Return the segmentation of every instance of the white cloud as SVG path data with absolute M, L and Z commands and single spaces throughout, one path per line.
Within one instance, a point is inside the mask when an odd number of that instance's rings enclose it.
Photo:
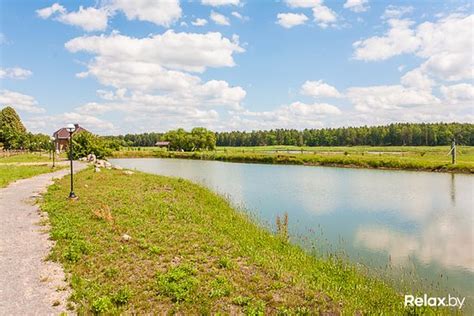
M 201 0 L 201 3 L 204 5 L 215 6 L 213 7 L 228 5 L 239 5 L 241 1 L 237 0 Z
M 342 113 L 336 106 L 325 103 L 320 103 L 308 104 L 300 102 L 294 102 L 289 105 L 280 106 L 274 110 L 270 111 L 255 112 L 246 110 L 238 112 L 234 112 L 227 128 L 265 129 L 278 128 L 317 128 L 323 126 L 322 120 L 325 119 L 338 116 Z
M 461 83 L 461 84 L 452 85 L 448 86 L 440 86 L 440 90 L 446 101 L 451 104 L 452 103 L 457 104 L 461 103 L 465 103 L 471 106 L 474 100 L 474 84 Z M 471 110 L 472 113 L 472 107 Z
M 417 35 L 421 41 L 420 49 L 417 51 L 417 55 L 428 60 L 421 66 L 423 70 L 442 79 L 453 81 L 468 79 L 472 79 L 474 70 L 472 55 L 472 40 L 473 36 L 472 25 L 474 25 L 474 15 L 465 16 L 456 15 L 452 15 L 441 19 L 435 23 L 427 22 L 420 24 L 417 29 Z
M 240 20 L 248 20 L 248 17 L 244 16 L 238 12 L 236 11 L 232 11 L 231 15 L 232 13 L 232 17 L 233 16 Z
M 86 36 L 74 38 L 66 43 L 65 46 L 70 52 L 76 52 L 83 51 L 100 55 L 99 63 L 101 59 L 111 59 L 115 62 L 120 62 L 124 61 L 133 62 L 139 62 L 153 64 L 173 69 L 177 69 L 196 72 L 202 72 L 208 67 L 231 67 L 235 65 L 232 54 L 244 51 L 235 40 L 230 40 L 224 37 L 219 32 L 210 32 L 205 34 L 191 33 L 176 33 L 172 30 L 168 30 L 167 32 L 149 37 L 143 38 L 135 38 L 115 33 L 108 36 Z
M 101 31 L 107 29 L 108 18 L 109 12 L 102 9 L 98 9 L 91 7 L 85 9 L 81 6 L 77 12 L 73 12 L 65 14 L 58 16 L 57 20 L 66 24 L 80 27 L 88 32 L 95 31 Z
M 382 16 L 383 19 L 394 19 L 392 18 L 398 19 L 407 14 L 408 14 L 412 13 L 414 8 L 411 6 L 401 6 L 389 5 L 385 10 L 383 15 Z
M 422 90 L 426 90 L 431 91 L 432 86 L 436 83 L 419 68 L 407 72 L 404 76 L 401 77 L 401 82 L 404 86 L 408 87 L 415 88 Z
M 32 117 L 25 120 L 25 126 L 30 130 L 37 132 L 41 132 L 50 133 L 52 129 L 58 129 L 65 126 L 70 123 L 76 123 L 93 133 L 100 134 L 107 134 L 116 131 L 113 123 L 99 118 L 93 115 L 89 115 L 75 112 L 67 112 L 56 115 L 44 115 Z
M 413 88 L 407 88 L 400 85 L 385 85 L 381 86 L 357 87 L 352 87 L 347 90 L 347 96 L 354 105 L 356 110 L 364 112 L 370 112 L 378 110 L 401 110 L 399 109 L 428 105 L 435 105 L 440 103 L 439 99 L 432 95 L 430 91 L 421 90 Z
M 285 0 L 286 4 L 291 8 L 307 8 L 307 9 L 311 8 L 312 10 L 314 20 L 320 27 L 325 28 L 332 26 L 336 26 L 337 19 L 337 14 L 331 9 L 323 4 L 324 0 Z M 294 16 L 293 19 L 297 19 Z
M 15 79 L 25 79 L 31 76 L 32 74 L 33 73 L 29 70 L 18 67 L 8 68 L 1 68 L 0 66 L 0 79 L 6 78 Z
M 473 78 L 472 41 L 472 26 L 474 22 L 474 15 L 465 16 L 457 14 L 442 18 L 435 22 L 425 22 L 414 28 L 412 21 L 395 19 L 387 20 L 390 28 L 384 36 L 376 36 L 353 43 L 355 50 L 354 55 L 355 59 L 366 60 L 384 60 L 394 56 L 406 53 L 413 53 L 426 60 L 420 67 L 423 72 L 450 81 L 455 81 Z
M 320 27 L 325 28 L 329 26 L 335 26 L 335 22 L 337 21 L 337 16 L 335 12 L 328 7 L 321 4 L 322 5 L 317 5 L 312 8 L 314 20 L 317 22 Z
M 221 14 L 214 11 L 212 11 L 210 15 L 210 19 L 216 23 L 216 24 L 221 25 L 229 26 L 230 25 L 230 21 L 229 20 L 226 16 Z
M 110 14 L 108 10 L 101 8 L 98 9 L 93 7 L 83 8 L 81 5 L 78 11 L 68 13 L 66 9 L 62 6 L 56 3 L 50 7 L 44 8 L 36 11 L 38 16 L 41 18 L 46 19 L 54 16 L 57 21 L 67 24 L 80 27 L 88 32 L 105 30 L 107 28 L 108 18 Z
M 411 27 L 414 22 L 407 20 L 392 19 L 388 21 L 390 28 L 384 36 L 376 36 L 360 41 L 355 42 L 353 45 L 355 49 L 354 58 L 356 59 L 369 61 L 370 60 L 384 60 L 397 55 L 405 53 L 413 53 L 419 48 L 420 40 L 416 35 L 415 31 Z
M 57 13 L 64 14 L 66 14 L 67 11 L 66 10 L 63 6 L 57 3 L 54 3 L 52 6 L 37 10 L 36 11 L 37 14 L 40 18 L 45 19 L 46 19 Z
M 322 4 L 323 0 L 285 0 L 285 1 L 289 7 L 294 8 L 312 8 L 318 5 Z
M 207 24 L 208 23 L 206 19 L 198 18 L 194 21 L 190 23 L 195 26 L 203 26 Z
M 120 11 L 124 13 L 128 20 L 134 20 L 147 21 L 162 26 L 168 27 L 175 22 L 181 17 L 182 11 L 178 0 L 137 0 L 133 1 L 123 0 L 105 0 L 101 2 L 102 6 L 98 8 L 90 7 L 84 8 L 81 6 L 78 11 L 68 13 L 66 8 L 56 2 L 52 6 L 37 10 L 36 12 L 39 17 L 45 19 L 53 17 L 54 19 L 63 23 L 80 27 L 87 31 L 101 31 L 106 29 L 108 24 L 108 19 L 116 13 L 116 11 Z
M 304 95 L 313 96 L 311 97 L 320 98 L 328 97 L 337 98 L 342 97 L 342 96 L 336 88 L 323 82 L 324 81 L 320 80 L 318 81 L 307 81 L 302 85 L 301 92 Z
M 276 23 L 286 28 L 291 28 L 295 26 L 303 24 L 308 20 L 307 16 L 303 14 L 287 13 L 279 13 L 277 16 L 278 19 Z
M 228 40 L 219 33 L 178 33 L 170 30 L 165 33 L 144 38 L 133 38 L 115 32 L 109 35 L 76 37 L 64 45 L 70 52 L 87 52 L 94 55 L 87 65 L 87 71 L 80 73 L 80 77 L 90 76 L 96 78 L 103 85 L 117 89 L 113 91 L 101 89 L 96 92 L 104 102 L 89 102 L 75 109 L 76 112 L 87 115 L 102 115 L 112 111 L 127 118 L 127 128 L 136 128 L 136 132 L 159 122 L 161 128 L 192 127 L 193 124 L 215 124 L 220 116 L 216 109 L 240 110 L 242 101 L 246 95 L 246 91 L 238 86 L 233 86 L 225 81 L 212 79 L 205 81 L 191 72 L 198 73 L 203 72 L 209 67 L 231 67 L 235 65 L 232 54 L 245 51 L 239 45 L 237 35 Z
M 0 104 L 3 106 L 11 106 L 17 110 L 26 112 L 31 113 L 42 113 L 46 110 L 38 106 L 38 102 L 31 96 L 16 92 L 4 89 L 5 90 L 0 90 Z
M 358 13 L 367 11 L 369 8 L 368 4 L 368 0 L 347 0 L 344 5 L 344 9 L 345 8 Z
M 136 0 L 132 1 L 126 0 L 111 0 L 108 5 L 112 10 L 121 10 L 126 16 L 128 20 L 134 20 L 147 21 L 162 26 L 168 27 L 179 19 L 182 14 L 182 10 L 180 6 L 179 0 Z

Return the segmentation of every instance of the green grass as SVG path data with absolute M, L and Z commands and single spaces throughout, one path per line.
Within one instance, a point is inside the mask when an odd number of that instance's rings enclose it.
M 459 146 L 457 150 L 458 156 L 456 165 L 451 164 L 451 157 L 446 155 L 451 149 L 447 146 L 429 147 L 425 146 L 415 147 L 369 147 L 365 146 L 349 147 L 307 147 L 285 146 L 263 146 L 259 147 L 219 147 L 216 151 L 200 152 L 169 152 L 152 148 L 136 150 L 126 149 L 112 153 L 113 158 L 129 158 L 148 157 L 216 160 L 234 162 L 244 162 L 278 164 L 295 164 L 333 166 L 370 168 L 416 170 L 450 172 L 474 173 L 474 147 Z
M 29 153 L 23 154 L 15 154 L 13 155 L 0 157 L 0 163 L 9 163 L 18 162 L 22 163 L 27 162 L 52 162 L 52 159 L 50 159 L 49 154 L 41 153 Z
M 316 314 L 320 312 L 378 314 L 393 315 L 405 313 L 420 313 L 424 310 L 404 310 L 402 296 L 384 281 L 367 275 L 338 258 L 319 258 L 308 254 L 299 247 L 291 244 L 255 224 L 243 213 L 232 208 L 228 201 L 205 188 L 184 180 L 141 173 L 129 175 L 119 170 L 104 170 L 98 174 L 89 169 L 76 174 L 76 191 L 80 199 L 73 201 L 66 200 L 69 190 L 68 179 L 57 180 L 44 197 L 41 208 L 48 212 L 52 228 L 51 235 L 56 243 L 49 258 L 62 263 L 68 273 L 73 290 L 71 298 L 77 305 L 77 313 L 136 314 L 164 313 L 197 314 L 213 314 L 217 313 L 257 315 L 270 314 Z M 132 237 L 129 241 L 122 240 L 123 233 Z
M 45 165 L 27 165 L 29 166 L 23 165 L 24 166 L 18 165 L 0 165 L 0 188 L 5 187 L 12 182 L 21 179 L 29 178 L 37 175 L 54 171 L 61 169 L 57 167 L 53 169 L 51 166 Z

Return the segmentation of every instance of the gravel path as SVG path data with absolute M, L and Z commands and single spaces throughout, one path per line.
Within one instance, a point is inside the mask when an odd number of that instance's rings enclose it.
M 66 310 L 65 302 L 69 294 L 68 288 L 62 268 L 59 264 L 44 260 L 54 243 L 48 239 L 47 228 L 38 224 L 47 215 L 40 211 L 34 201 L 53 183 L 52 178 L 62 177 L 69 174 L 69 169 L 64 169 L 52 173 L 36 176 L 32 178 L 17 181 L 0 190 L 0 315 L 57 315 L 62 311 Z M 75 172 L 85 168 L 86 164 L 76 163 Z

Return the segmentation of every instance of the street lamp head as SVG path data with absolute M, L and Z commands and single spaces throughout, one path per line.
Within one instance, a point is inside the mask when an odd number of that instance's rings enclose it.
M 74 132 L 75 128 L 75 125 L 71 123 L 67 125 L 66 128 L 69 133 L 70 133 Z

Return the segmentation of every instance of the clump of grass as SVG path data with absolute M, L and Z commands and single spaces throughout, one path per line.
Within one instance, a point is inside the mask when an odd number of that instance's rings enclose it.
M 288 227 L 288 214 L 289 213 L 285 212 L 282 219 L 279 215 L 278 217 L 277 215 L 276 220 L 277 236 L 281 238 L 283 241 L 288 242 L 289 238 Z
M 92 311 L 96 314 L 106 313 L 110 311 L 113 307 L 113 306 L 112 302 L 110 298 L 106 296 L 96 299 L 92 304 Z
M 221 259 L 220 257 L 217 263 L 217 264 L 219 268 L 227 269 L 231 269 L 233 268 L 233 264 L 231 260 L 227 257 L 222 257 Z
M 113 303 L 120 306 L 120 305 L 124 305 L 127 304 L 130 299 L 132 295 L 132 293 L 128 286 L 125 286 L 117 291 L 111 299 Z
M 242 296 L 238 296 L 232 299 L 232 303 L 239 306 L 245 306 L 249 305 L 252 300 L 250 297 Z
M 211 282 L 211 291 L 208 295 L 212 298 L 218 298 L 230 295 L 232 290 L 232 286 L 228 280 L 224 277 L 219 275 L 216 279 Z
M 163 274 L 158 274 L 156 278 L 157 279 L 156 284 L 158 293 L 170 297 L 173 302 L 181 302 L 190 300 L 199 282 L 197 278 L 195 277 L 196 273 L 195 269 L 188 265 L 181 265 L 173 268 Z
M 68 261 L 72 263 L 79 261 L 82 256 L 83 255 L 88 253 L 89 251 L 89 246 L 84 241 L 75 239 L 66 249 L 63 255 L 64 258 Z
M 110 223 L 113 222 L 113 217 L 109 206 L 107 205 L 102 205 L 101 207 L 93 211 L 93 213 L 94 217 L 101 220 L 105 220 L 105 221 Z

